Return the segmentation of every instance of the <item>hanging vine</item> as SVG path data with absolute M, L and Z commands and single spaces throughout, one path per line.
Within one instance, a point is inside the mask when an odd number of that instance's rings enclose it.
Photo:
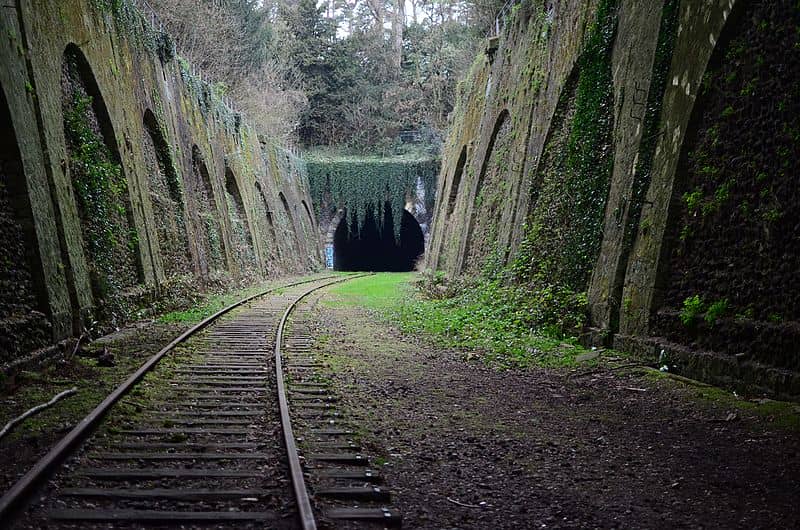
M 433 209 L 435 198 L 435 187 L 439 169 L 439 160 L 429 159 L 331 157 L 311 156 L 306 159 L 306 167 L 312 197 L 318 214 L 321 205 L 327 203 L 348 210 L 357 220 L 359 231 L 369 211 L 381 226 L 383 222 L 385 203 L 389 203 L 392 215 L 395 236 L 399 236 L 402 213 L 408 193 L 417 194 L 418 183 L 422 183 L 425 200 L 425 206 L 429 211 Z

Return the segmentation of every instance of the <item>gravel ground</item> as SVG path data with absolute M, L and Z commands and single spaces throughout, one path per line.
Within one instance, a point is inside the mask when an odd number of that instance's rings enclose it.
M 335 295 L 327 293 L 324 303 L 315 303 L 320 338 L 315 347 L 327 361 L 347 413 L 357 420 L 364 433 L 362 444 L 381 469 L 394 495 L 392 504 L 402 510 L 405 528 L 800 528 L 800 513 L 795 506 L 800 490 L 800 436 L 723 401 L 702 398 L 710 389 L 645 374 L 606 369 L 581 370 L 578 377 L 564 370 L 495 371 L 476 361 L 466 361 L 464 352 L 441 350 L 422 338 L 405 335 L 362 309 L 337 305 Z

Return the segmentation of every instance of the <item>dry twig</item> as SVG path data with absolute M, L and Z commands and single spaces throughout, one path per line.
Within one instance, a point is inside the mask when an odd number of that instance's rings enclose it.
M 463 503 L 449 497 L 445 498 L 450 502 L 463 507 L 474 508 L 481 508 L 484 506 Z
M 4 426 L 2 430 L 0 430 L 0 440 L 15 426 L 29 417 L 36 414 L 53 405 L 60 400 L 77 392 L 77 388 L 74 387 L 70 389 L 60 393 L 53 397 L 49 402 L 35 406 L 27 411 L 23 414 L 13 419 Z

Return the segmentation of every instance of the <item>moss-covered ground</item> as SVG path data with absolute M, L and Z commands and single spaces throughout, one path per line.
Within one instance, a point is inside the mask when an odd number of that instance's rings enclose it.
M 340 284 L 330 290 L 332 297 L 323 299 L 323 305 L 330 307 L 348 307 L 365 309 L 380 318 L 383 322 L 396 325 L 407 336 L 421 335 L 439 347 L 456 348 L 462 351 L 467 359 L 478 359 L 495 369 L 528 368 L 560 368 L 574 376 L 583 377 L 609 370 L 642 373 L 645 378 L 678 389 L 700 405 L 726 407 L 737 413 L 755 416 L 775 426 L 800 432 L 800 405 L 751 396 L 741 396 L 733 392 L 640 365 L 622 352 L 609 350 L 591 351 L 580 346 L 574 337 L 540 334 L 525 326 L 517 308 L 511 307 L 500 297 L 478 289 L 453 295 L 440 292 L 441 298 L 431 299 L 429 285 L 416 273 L 379 273 Z M 349 365 L 347 357 L 336 356 L 335 367 Z

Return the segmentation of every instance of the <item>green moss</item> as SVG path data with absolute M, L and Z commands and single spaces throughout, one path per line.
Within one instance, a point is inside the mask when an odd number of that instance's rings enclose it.
M 601 238 L 603 216 L 613 164 L 610 146 L 613 123 L 613 104 L 611 66 L 611 50 L 616 29 L 616 10 L 614 1 L 607 0 L 600 2 L 582 54 L 579 60 L 577 85 L 574 89 L 573 111 L 571 121 L 561 124 L 554 118 L 552 138 L 544 156 L 556 167 L 539 169 L 552 172 L 544 175 L 545 180 L 537 191 L 536 208 L 530 215 L 523 240 L 511 267 L 512 275 L 517 282 L 531 282 L 548 290 L 580 292 L 585 290 L 589 274 L 597 255 Z M 563 116 L 568 115 L 570 89 L 566 86 L 559 107 Z
M 711 304 L 708 308 L 704 316 L 704 320 L 712 327 L 717 321 L 720 318 L 727 312 L 728 308 L 728 299 L 721 299 Z
M 707 386 L 696 390 L 694 396 L 710 404 L 721 405 L 745 412 L 753 414 L 758 418 L 771 426 L 800 433 L 800 409 L 796 403 L 777 401 L 767 399 L 747 400 L 740 398 L 735 394 L 718 387 Z

